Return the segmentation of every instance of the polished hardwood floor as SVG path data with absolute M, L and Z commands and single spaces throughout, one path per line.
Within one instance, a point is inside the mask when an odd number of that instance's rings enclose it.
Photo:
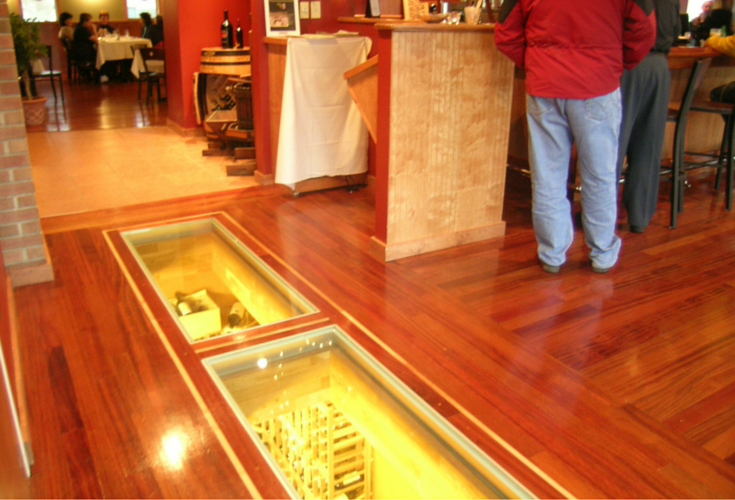
M 53 132 L 76 130 L 90 130 L 158 126 L 166 126 L 168 110 L 166 101 L 158 102 L 155 98 L 147 105 L 145 101 L 146 89 L 144 82 L 142 89 L 142 100 L 138 100 L 138 81 L 122 83 L 113 82 L 103 84 L 81 83 L 71 84 L 64 75 L 63 80 L 65 96 L 63 101 L 58 88 L 55 100 L 49 83 L 43 82 L 37 85 L 39 94 L 48 98 L 47 104 L 48 120 L 46 125 L 28 128 L 30 132 L 46 131 Z
M 102 231 L 216 212 L 227 214 L 267 259 L 283 264 L 286 274 L 323 302 L 320 311 L 351 334 L 489 454 L 541 497 L 732 497 L 735 493 L 734 442 L 735 330 L 732 319 L 735 278 L 735 215 L 723 209 L 722 194 L 712 195 L 709 179 L 700 179 L 690 191 L 678 230 L 664 227 L 666 204 L 645 235 L 628 233 L 622 224 L 623 252 L 619 264 L 607 275 L 592 274 L 578 229 L 569 262 L 558 276 L 544 274 L 537 264 L 526 192 L 510 184 L 505 207 L 507 237 L 382 265 L 366 254 L 374 218 L 372 190 L 320 192 L 295 199 L 287 189 L 276 186 L 50 219 L 42 220 L 57 276 L 55 283 L 16 289 L 35 463 L 32 484 L 34 497 L 283 496 L 203 373 L 196 350 L 170 329 L 149 293 L 147 315 Z M 184 437 L 186 451 L 174 466 L 166 460 L 162 444 L 171 433 Z M 261 341 L 244 339 L 227 348 L 234 349 Z M 218 438 L 225 435 L 232 451 Z
M 280 497 L 284 494 L 203 369 L 200 358 L 313 328 L 305 323 L 205 349 L 186 343 L 149 290 L 140 285 L 140 273 L 124 252 L 113 230 L 212 213 L 225 218 L 237 235 L 320 307 L 319 322 L 339 325 L 504 468 L 540 497 L 691 498 L 733 498 L 735 489 L 735 213 L 724 210 L 723 192 L 713 193 L 711 174 L 692 179 L 678 229 L 668 230 L 666 196 L 661 194 L 658 212 L 645 234 L 629 233 L 621 214 L 622 255 L 617 266 L 605 276 L 592 273 L 580 229 L 560 275 L 541 272 L 535 253 L 528 188 L 522 179 L 509 177 L 504 208 L 506 237 L 383 264 L 367 255 L 374 222 L 373 189 L 316 193 L 296 198 L 283 186 L 260 187 L 42 219 L 42 223 L 56 274 L 56 282 L 15 289 L 22 357 L 28 397 L 30 431 L 35 460 L 31 485 L 33 498 L 146 497 Z M 173 458 L 167 445 L 174 436 L 181 447 Z

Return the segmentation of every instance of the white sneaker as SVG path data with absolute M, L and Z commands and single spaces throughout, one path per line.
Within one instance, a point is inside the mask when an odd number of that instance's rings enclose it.
M 109 82 L 107 81 L 109 80 L 108 76 L 104 75 L 103 74 L 100 78 L 100 82 L 103 83 Z

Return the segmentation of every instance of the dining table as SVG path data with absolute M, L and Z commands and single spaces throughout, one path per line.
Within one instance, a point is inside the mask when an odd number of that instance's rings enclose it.
M 137 37 L 129 37 L 113 35 L 104 37 L 98 39 L 97 57 L 96 64 L 97 69 L 100 69 L 105 62 L 129 59 L 134 59 L 134 47 L 152 47 L 151 40 Z

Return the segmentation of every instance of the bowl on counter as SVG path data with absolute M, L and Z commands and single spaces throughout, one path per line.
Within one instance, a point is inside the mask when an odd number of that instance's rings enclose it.
M 419 16 L 420 19 L 428 23 L 439 23 L 445 20 L 449 15 L 449 13 L 421 13 Z

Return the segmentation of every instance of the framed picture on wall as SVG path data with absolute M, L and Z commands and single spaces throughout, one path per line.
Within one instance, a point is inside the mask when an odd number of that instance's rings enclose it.
M 282 0 L 278 1 L 272 0 L 265 0 L 266 22 L 266 30 L 268 36 L 296 36 L 300 35 L 300 28 L 298 2 L 295 0 Z

